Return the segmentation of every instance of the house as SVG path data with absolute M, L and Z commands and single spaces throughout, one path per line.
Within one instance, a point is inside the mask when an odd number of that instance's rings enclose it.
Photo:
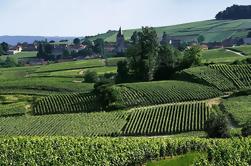
M 232 47 L 237 44 L 237 40 L 230 38 L 228 39 L 224 39 L 226 40 L 222 41 L 222 46 L 225 47 Z
M 58 56 L 62 56 L 64 52 L 64 51 L 68 49 L 68 45 L 66 44 L 62 44 L 58 45 L 53 45 L 52 48 L 51 54 L 56 57 Z
M 73 52 L 77 53 L 82 50 L 86 48 L 86 45 L 81 44 L 79 45 L 71 45 L 67 46 L 67 47 L 69 51 L 69 52 Z
M 201 44 L 200 46 L 202 50 L 208 50 L 208 45 L 206 44 Z
M 169 36 L 164 32 L 162 38 L 160 42 L 161 45 L 169 44 L 176 48 L 179 48 L 181 45 L 181 40 L 175 37 Z
M 206 45 L 208 45 L 208 49 L 212 49 L 223 48 L 222 42 L 211 42 Z
M 20 46 L 14 46 L 16 47 L 11 47 L 8 51 L 9 56 L 10 55 L 14 55 L 21 52 L 22 51 L 22 47 Z
M 38 46 L 34 44 L 30 44 L 24 43 L 20 46 L 22 47 L 22 51 L 37 51 Z
M 244 44 L 249 45 L 251 44 L 251 38 L 243 38 L 243 40 Z

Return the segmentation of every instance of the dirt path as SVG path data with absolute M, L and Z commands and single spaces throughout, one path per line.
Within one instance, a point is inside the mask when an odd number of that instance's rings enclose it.
M 225 49 L 226 51 L 231 52 L 235 54 L 240 56 L 244 57 L 246 56 L 242 53 L 234 51 L 229 49 Z

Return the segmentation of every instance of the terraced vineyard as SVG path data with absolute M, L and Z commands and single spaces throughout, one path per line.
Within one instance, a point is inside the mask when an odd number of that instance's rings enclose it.
M 3 136 L 58 136 L 56 135 L 63 136 L 106 136 L 114 134 L 119 134 L 126 123 L 127 115 L 129 114 L 122 112 L 114 112 L 110 113 L 99 113 L 67 114 L 55 115 L 33 116 L 9 117 L 4 117 L 0 118 L 0 135 Z
M 239 89 L 246 88 L 251 88 L 251 65 L 228 65 L 222 64 L 220 65 L 211 65 L 210 67 L 219 71 L 226 77 L 234 83 Z
M 133 109 L 128 122 L 125 127 L 124 132 L 125 135 L 151 135 L 170 134 L 191 131 L 198 131 L 204 129 L 204 124 L 208 117 L 210 113 L 210 109 L 205 102 L 190 102 L 192 103 L 174 104 L 164 105 L 139 108 Z
M 181 81 L 160 81 L 158 82 L 148 82 L 140 83 L 122 84 L 118 86 L 114 86 L 115 91 L 117 91 L 119 95 L 118 102 L 123 104 L 128 107 L 139 106 L 144 106 L 160 104 L 179 102 L 189 101 L 202 100 L 217 97 L 223 95 L 223 93 L 215 88 L 205 86 L 198 84 Z
M 69 94 L 54 95 L 46 97 L 40 100 L 34 105 L 33 110 L 33 114 L 36 115 L 52 114 L 63 113 L 69 113 L 86 112 L 90 112 L 94 110 L 95 108 L 95 96 L 91 94 L 88 93 L 86 94 L 71 93 Z
M 195 81 L 201 83 L 199 82 L 205 83 L 208 85 L 213 86 L 222 91 L 228 91 L 235 90 L 236 88 L 232 81 L 231 81 L 222 74 L 221 73 L 220 71 L 207 67 L 193 67 L 195 68 L 191 68 L 184 70 L 181 74 L 181 75 L 185 74 L 185 79 L 189 78 L 194 80 Z

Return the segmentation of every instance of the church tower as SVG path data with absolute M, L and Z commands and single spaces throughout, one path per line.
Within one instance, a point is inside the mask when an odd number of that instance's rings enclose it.
M 121 26 L 117 35 L 116 42 L 116 52 L 117 54 L 121 54 L 125 53 L 126 46 L 125 43 L 125 39 L 121 28 Z

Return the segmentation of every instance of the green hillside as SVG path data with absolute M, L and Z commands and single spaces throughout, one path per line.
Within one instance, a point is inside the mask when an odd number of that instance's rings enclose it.
M 223 40 L 232 37 L 244 37 L 247 35 L 251 28 L 251 19 L 247 19 L 243 20 L 212 20 L 195 22 L 189 23 L 170 26 L 161 27 L 157 27 L 155 28 L 157 32 L 159 37 L 161 37 L 164 31 L 165 32 L 171 36 L 177 36 L 181 39 L 185 41 L 188 41 L 196 39 L 199 35 L 201 35 L 205 36 L 206 42 L 222 41 Z M 96 35 L 98 36 L 91 37 L 91 39 L 102 38 L 106 41 L 109 42 L 115 42 L 117 32 L 116 34 L 114 31 L 108 31 L 107 33 Z M 132 29 L 130 30 L 124 30 L 124 33 L 126 40 L 129 40 L 132 34 L 135 30 L 140 31 L 140 29 Z

